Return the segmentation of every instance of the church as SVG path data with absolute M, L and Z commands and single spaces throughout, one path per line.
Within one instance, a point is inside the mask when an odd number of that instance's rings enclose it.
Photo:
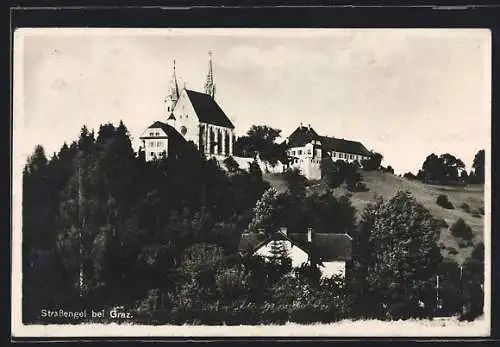
M 165 99 L 165 109 L 164 120 L 156 121 L 145 130 L 140 137 L 145 155 L 145 160 L 149 161 L 165 157 L 175 152 L 175 148 L 185 142 L 192 142 L 207 158 L 214 157 L 222 158 L 232 156 L 235 139 L 234 125 L 215 100 L 216 87 L 211 52 L 209 52 L 208 72 L 203 92 L 191 90 L 184 87 L 180 89 L 177 81 L 175 61 L 168 95 Z

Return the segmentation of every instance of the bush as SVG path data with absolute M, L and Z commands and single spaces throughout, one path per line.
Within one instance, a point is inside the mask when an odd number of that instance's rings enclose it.
M 408 172 L 404 174 L 403 177 L 404 178 L 411 180 L 413 180 L 417 179 L 417 175 L 416 177 L 413 173 L 410 172 Z
M 470 213 L 471 209 L 470 211 L 470 206 L 466 203 L 462 203 L 460 206 L 461 209 L 465 212 Z
M 484 244 L 483 242 L 479 242 L 478 245 L 477 243 L 471 253 L 470 258 L 477 261 L 484 262 Z
M 471 241 L 474 236 L 471 227 L 468 225 L 466 223 L 462 218 L 460 218 L 451 226 L 450 230 L 452 235 L 458 238 L 460 238 L 466 241 Z
M 459 249 L 460 248 L 466 248 L 468 247 L 468 243 L 466 241 L 462 240 L 458 242 Z
M 228 170 L 228 171 L 233 173 L 238 171 L 239 169 L 239 165 L 236 161 L 231 155 L 230 157 L 226 158 L 223 162 L 227 168 Z
M 382 163 L 383 155 L 381 154 L 373 151 L 369 159 L 361 161 L 362 166 L 365 171 L 369 171 L 378 170 L 380 167 L 381 161 Z
M 454 255 L 458 254 L 458 252 L 455 248 L 451 247 L 448 247 L 447 250 L 450 255 Z
M 449 201 L 447 196 L 442 194 L 437 197 L 436 202 L 438 205 L 446 209 L 454 209 L 454 208 L 453 204 Z
M 355 183 L 350 183 L 347 185 L 347 189 L 351 192 L 365 192 L 369 190 L 364 182 L 357 182 Z
M 436 219 L 436 222 L 439 228 L 448 228 L 449 226 L 447 222 L 442 218 L 438 218 L 440 219 Z

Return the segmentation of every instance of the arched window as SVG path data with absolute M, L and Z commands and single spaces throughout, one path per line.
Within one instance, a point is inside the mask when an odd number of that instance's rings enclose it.
M 217 147 L 217 153 L 220 154 L 222 153 L 222 131 L 220 130 L 218 130 Z
M 226 131 L 225 131 L 224 152 L 227 155 L 229 155 L 229 140 L 230 142 L 229 133 Z
M 199 151 L 202 153 L 204 153 L 205 147 L 205 141 L 204 143 L 205 135 L 205 126 L 202 124 L 200 124 L 199 129 L 199 137 L 198 141 L 199 145 Z
M 209 153 L 212 154 L 214 153 L 215 139 L 215 135 L 213 129 L 210 128 L 209 133 L 210 131 L 210 144 Z

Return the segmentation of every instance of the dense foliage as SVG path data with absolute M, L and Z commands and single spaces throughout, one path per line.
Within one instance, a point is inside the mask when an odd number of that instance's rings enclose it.
M 407 192 L 400 192 L 386 202 L 379 201 L 376 205 L 371 205 L 364 211 L 362 224 L 359 230 L 353 279 L 358 289 L 362 289 L 361 293 L 362 299 L 369 311 L 364 313 L 382 317 L 399 318 L 405 318 L 423 315 L 431 315 L 431 311 L 435 306 L 433 302 L 432 288 L 441 258 L 437 243 L 440 233 L 440 229 L 431 214 Z
M 447 196 L 448 195 L 440 194 L 436 199 L 436 203 L 440 206 L 446 209 L 454 209 L 454 207 L 452 203 L 449 200 Z
M 283 163 L 287 163 L 286 144 L 282 143 L 277 143 L 277 139 L 280 137 L 281 131 L 280 129 L 276 129 L 265 125 L 253 125 L 248 131 L 246 135 L 238 138 L 234 146 L 234 151 L 235 155 L 245 157 L 254 157 L 258 154 L 261 159 L 268 162 L 272 165 L 274 165 L 279 161 Z
M 417 316 L 418 301 L 424 302 L 427 312 L 433 307 L 429 287 L 440 265 L 437 243 L 439 227 L 426 210 L 405 192 L 386 202 L 380 201 L 364 210 L 360 223 L 356 223 L 356 212 L 348 196 L 335 197 L 330 190 L 320 195 L 306 195 L 306 179 L 295 169 L 285 173 L 288 191 L 279 193 L 264 181 L 258 163 L 252 162 L 248 171 L 239 169 L 232 157 L 223 162 L 229 172 L 224 172 L 217 161 L 204 158 L 191 143 L 167 158 L 145 163 L 142 153 L 134 153 L 126 127 L 122 122 L 116 128 L 113 124 L 103 124 L 96 135 L 83 126 L 78 140 L 64 146 L 49 159 L 41 146 L 37 146 L 28 160 L 23 173 L 23 322 L 28 323 L 49 323 L 40 319 L 40 308 L 62 307 L 68 309 L 124 307 L 135 314 L 135 320 L 153 324 L 243 324 L 299 322 L 332 322 L 342 318 L 366 316 L 384 318 Z M 283 225 L 291 232 L 306 232 L 308 227 L 322 233 L 347 233 L 354 238 L 353 260 L 346 279 L 321 277 L 320 269 L 315 262 L 292 269 L 288 252 L 280 242 L 273 242 L 269 259 L 256 256 L 241 257 L 238 250 L 241 232 L 254 231 L 272 234 Z M 466 267 L 474 279 L 465 290 L 472 311 L 480 313 L 477 287 L 484 262 L 484 248 L 477 247 Z M 276 133 L 268 129 L 256 128 L 248 135 L 274 141 Z M 395 313 L 401 302 L 405 302 L 404 313 Z M 356 172 L 344 167 L 343 173 Z

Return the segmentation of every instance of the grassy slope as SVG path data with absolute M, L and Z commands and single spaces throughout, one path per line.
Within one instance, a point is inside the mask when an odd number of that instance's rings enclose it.
M 369 190 L 365 192 L 352 193 L 351 202 L 359 213 L 369 203 L 374 201 L 376 196 L 380 196 L 386 200 L 391 198 L 398 190 L 407 190 L 437 218 L 443 218 L 451 226 L 460 216 L 471 227 L 475 236 L 473 240 L 474 244 L 483 241 L 484 216 L 475 217 L 461 209 L 460 205 L 465 202 L 470 205 L 471 211 L 484 206 L 484 185 L 471 185 L 467 187 L 451 187 L 435 185 L 427 185 L 417 181 L 411 181 L 391 174 L 380 172 L 362 172 L 363 180 Z M 447 247 L 453 247 L 458 251 L 458 255 L 451 255 L 444 249 L 443 256 L 462 262 L 471 253 L 472 247 L 459 248 L 456 238 L 452 236 L 449 230 L 443 228 L 441 234 L 441 242 Z M 283 192 L 286 188 L 286 184 L 281 176 L 277 174 L 266 174 L 264 178 L 273 186 Z M 445 209 L 436 204 L 436 199 L 439 194 L 445 194 L 456 208 L 450 210 Z M 307 191 L 321 193 L 326 188 L 321 184 L 312 182 Z M 342 186 L 334 190 L 334 195 L 339 196 L 349 192 Z

